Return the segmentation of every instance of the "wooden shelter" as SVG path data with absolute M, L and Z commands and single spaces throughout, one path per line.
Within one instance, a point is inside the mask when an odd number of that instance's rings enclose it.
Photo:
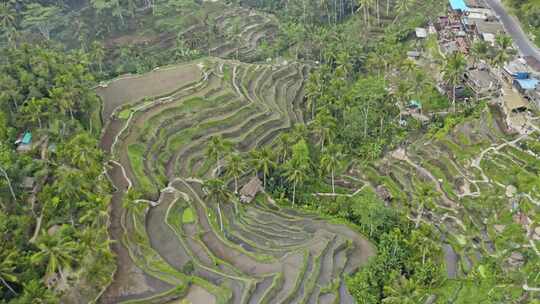
M 243 203 L 250 203 L 255 197 L 259 192 L 263 192 L 264 191 L 261 180 L 256 176 L 255 176 L 250 179 L 248 183 L 243 186 L 240 191 L 240 201 Z

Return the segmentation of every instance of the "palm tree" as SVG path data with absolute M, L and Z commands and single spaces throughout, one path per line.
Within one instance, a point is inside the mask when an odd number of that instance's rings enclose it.
M 90 57 L 93 61 L 97 63 L 100 72 L 102 72 L 102 67 L 103 61 L 105 57 L 105 49 L 102 44 L 98 41 L 94 41 L 91 46 L 91 50 Z
M 17 283 L 18 279 L 15 273 L 15 255 L 18 254 L 14 251 L 7 254 L 4 252 L 5 255 L 0 256 L 0 282 L 6 287 L 14 294 L 18 295 L 8 282 Z
M 70 267 L 75 259 L 74 255 L 77 253 L 77 243 L 66 238 L 54 237 L 50 237 L 44 233 L 42 238 L 38 244 L 39 251 L 31 256 L 31 262 L 35 264 L 46 264 L 46 275 L 50 277 L 58 272 L 62 280 L 66 281 L 66 278 L 64 274 L 64 270 Z
M 251 163 L 254 168 L 256 175 L 259 171 L 263 173 L 263 188 L 266 189 L 266 179 L 269 174 L 271 169 L 275 166 L 274 156 L 272 152 L 269 147 L 264 147 L 250 152 Z
M 496 36 L 495 41 L 497 48 L 494 58 L 492 60 L 492 64 L 499 68 L 503 66 L 507 62 L 508 62 L 510 58 L 514 52 L 511 47 L 512 47 L 512 40 L 510 36 L 504 34 L 500 34 Z
M 7 1 L 0 4 L 0 27 L 4 29 L 8 36 L 8 42 L 11 42 L 14 35 L 12 34 L 16 31 L 15 27 L 16 17 L 16 13 L 13 9 L 10 4 L 9 5 Z
M 224 140 L 220 135 L 218 136 L 212 136 L 208 145 L 206 149 L 206 156 L 210 158 L 216 158 L 217 168 L 218 169 L 217 174 L 219 176 L 221 172 L 220 165 L 221 167 L 221 159 L 224 153 L 229 152 L 232 148 L 232 144 L 229 140 Z
M 315 72 L 309 76 L 309 80 L 306 85 L 305 89 L 306 103 L 307 110 L 311 110 L 311 117 L 312 121 L 315 117 L 315 114 L 317 106 L 316 101 L 322 96 L 323 92 L 322 93 L 323 85 L 322 80 L 321 73 Z
M 292 203 L 294 207 L 295 202 L 296 192 L 297 186 L 302 184 L 305 180 L 307 176 L 305 172 L 304 168 L 295 162 L 290 161 L 286 165 L 285 170 L 285 174 L 289 182 L 293 183 L 293 198 Z
M 325 143 L 331 143 L 333 138 L 335 134 L 336 126 L 336 121 L 327 108 L 323 108 L 316 116 L 314 121 L 310 126 L 313 130 L 314 133 L 318 135 L 320 141 L 321 147 L 321 151 L 324 150 Z
M 47 102 L 45 98 L 44 100 L 40 99 L 33 98 L 26 102 L 21 110 L 21 113 L 26 120 L 34 124 L 37 122 L 40 129 L 42 128 L 42 117 L 45 113 L 45 109 Z
M 471 54 L 475 65 L 478 61 L 479 61 L 486 58 L 488 54 L 489 50 L 489 46 L 487 42 L 483 40 L 478 40 L 472 45 L 471 50 Z
M 404 276 L 400 276 L 400 278 L 394 282 L 395 283 L 389 286 L 384 286 L 384 293 L 385 297 L 382 301 L 382 303 L 395 304 L 414 304 L 423 302 L 424 295 L 419 289 L 418 284 L 414 280 L 405 278 Z
M 238 193 L 238 177 L 244 173 L 246 169 L 246 165 L 240 154 L 236 153 L 231 153 L 227 158 L 227 167 L 226 165 L 227 176 L 230 177 L 234 178 L 235 189 L 234 187 L 234 193 Z
M 402 80 L 400 80 L 397 85 L 397 87 L 393 95 L 394 95 L 398 102 L 400 114 L 399 113 L 400 123 L 402 119 L 402 112 L 404 109 L 411 96 L 412 92 L 412 88 L 408 81 Z
M 393 21 L 394 24 L 398 19 L 400 15 L 409 11 L 411 6 L 413 5 L 415 0 L 398 0 L 396 11 L 396 15 Z
M 374 1 L 375 0 L 357 0 L 359 5 L 359 9 L 358 10 L 362 9 L 364 14 L 364 21 L 366 25 L 368 24 L 369 20 L 369 10 L 372 5 L 373 5 Z
M 214 201 L 217 205 L 220 224 L 220 230 L 223 231 L 223 224 L 220 205 L 221 201 L 227 201 L 231 199 L 232 195 L 228 189 L 226 188 L 225 184 L 222 180 L 218 179 L 210 179 L 204 182 L 203 188 L 206 192 L 206 196 L 210 201 Z
M 8 187 L 10 191 L 11 197 L 12 195 L 13 202 L 17 201 L 16 200 L 16 196 L 14 190 L 12 186 L 11 180 L 8 175 L 4 168 L 2 167 L 0 167 L 0 171 L 6 180 Z
M 335 146 L 331 146 L 321 157 L 321 165 L 323 172 L 331 174 L 332 188 L 332 193 L 335 194 L 335 172 L 340 166 L 343 155 Z
M 291 136 L 287 133 L 281 133 L 277 139 L 276 138 L 276 143 L 275 150 L 278 157 L 278 162 L 283 163 L 287 160 L 290 153 L 293 142 Z
M 465 58 L 460 52 L 455 52 L 446 58 L 446 62 L 443 71 L 443 77 L 452 87 L 452 100 L 454 111 L 456 111 L 456 87 L 461 83 L 463 72 L 464 74 L 467 64 Z

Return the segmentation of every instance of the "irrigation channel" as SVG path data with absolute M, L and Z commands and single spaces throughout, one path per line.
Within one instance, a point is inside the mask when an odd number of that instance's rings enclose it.
M 315 215 L 277 206 L 265 193 L 250 204 L 237 206 L 230 202 L 215 203 L 207 200 L 202 182 L 216 173 L 217 161 L 205 157 L 205 147 L 212 136 L 220 135 L 234 143 L 236 149 L 243 153 L 261 145 L 271 145 L 279 133 L 298 123 L 303 123 L 303 89 L 310 67 L 299 62 L 284 65 L 250 64 L 215 58 L 159 69 L 144 75 L 119 78 L 96 89 L 104 102 L 104 117 L 109 117 L 100 145 L 110 156 L 108 174 L 116 190 L 112 198 L 110 232 L 118 265 L 113 281 L 100 299 L 100 303 L 176 303 L 185 298 L 194 303 L 353 303 L 345 285 L 345 276 L 354 272 L 374 254 L 375 249 L 364 237 L 345 225 L 329 223 Z M 141 192 L 143 198 L 130 202 L 127 197 L 131 189 Z M 224 229 L 220 229 L 218 217 L 223 217 Z

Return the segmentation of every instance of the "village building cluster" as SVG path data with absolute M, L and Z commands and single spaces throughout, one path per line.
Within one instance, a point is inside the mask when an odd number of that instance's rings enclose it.
M 436 35 L 440 51 L 445 55 L 460 52 L 468 56 L 468 66 L 463 76 L 463 86 L 458 87 L 456 91 L 456 97 L 463 100 L 467 86 L 474 95 L 476 100 L 497 100 L 507 118 L 512 116 L 520 122 L 508 123 L 514 130 L 526 120 L 521 116 L 528 115 L 530 110 L 540 110 L 540 62 L 535 58 L 530 56 L 524 57 L 515 56 L 501 68 L 494 67 L 485 61 L 474 58 L 471 48 L 476 41 L 484 41 L 491 46 L 496 46 L 496 37 L 504 32 L 504 28 L 492 9 L 488 6 L 484 0 L 449 0 L 449 9 L 446 15 L 440 16 L 425 28 L 416 28 L 416 35 L 417 39 L 425 39 L 431 34 Z M 411 59 L 416 59 L 422 55 L 417 51 L 412 51 L 407 54 Z M 443 85 L 439 85 L 441 92 L 450 95 L 451 89 Z

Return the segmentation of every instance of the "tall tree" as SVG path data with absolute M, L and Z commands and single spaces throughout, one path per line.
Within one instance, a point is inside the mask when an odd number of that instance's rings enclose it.
M 8 282 L 16 283 L 19 281 L 15 273 L 15 255 L 18 253 L 15 251 L 9 252 L 5 251 L 0 254 L 0 282 L 14 294 L 16 295 L 17 293 Z
M 217 204 L 218 214 L 220 225 L 220 230 L 223 231 L 223 223 L 221 211 L 221 202 L 229 201 L 232 197 L 232 195 L 228 189 L 223 181 L 219 179 L 210 179 L 204 182 L 203 188 L 206 192 L 206 196 L 209 200 L 214 202 Z
M 8 175 L 4 168 L 2 167 L 0 167 L 0 174 L 1 172 L 4 178 L 5 178 L 8 185 L 9 190 L 12 197 L 14 203 L 16 200 L 16 196 L 12 185 L 11 180 Z
M 53 5 L 48 6 L 44 6 L 38 3 L 32 3 L 28 4 L 23 14 L 24 17 L 21 24 L 24 28 L 31 29 L 37 29 L 47 41 L 50 39 L 50 32 L 54 29 L 59 26 L 65 21 L 61 13 L 61 9 L 57 6 Z
M 219 176 L 221 172 L 221 160 L 226 153 L 231 151 L 232 147 L 232 143 L 228 140 L 224 140 L 221 136 L 212 136 L 208 145 L 206 149 L 206 155 L 207 157 L 216 159 L 217 169 L 217 175 Z
M 9 2 L 2 2 L 0 5 L 0 32 L 4 32 L 9 43 L 12 44 L 13 40 L 13 35 L 16 30 L 16 12 L 10 4 Z
M 512 41 L 511 37 L 505 34 L 498 34 L 495 39 L 496 49 L 495 55 L 492 60 L 492 64 L 493 64 L 500 69 L 504 64 L 508 62 L 511 56 L 515 53 L 512 47 Z
M 321 151 L 324 150 L 325 144 L 331 144 L 334 136 L 335 136 L 336 124 L 336 119 L 332 116 L 330 112 L 327 108 L 322 108 L 317 114 L 314 121 L 310 125 L 310 127 L 317 136 L 318 136 L 321 147 Z
M 64 282 L 67 282 L 64 271 L 71 266 L 76 259 L 77 247 L 78 249 L 77 243 L 69 239 L 57 236 L 50 237 L 44 232 L 41 239 L 39 240 L 38 247 L 39 251 L 31 256 L 32 263 L 37 264 L 46 264 L 46 274 L 48 278 L 58 273 Z
M 240 154 L 236 153 L 231 153 L 227 158 L 227 163 L 226 168 L 227 176 L 230 177 L 234 178 L 234 182 L 235 188 L 234 193 L 238 193 L 238 177 L 244 173 L 246 169 L 246 165 Z
M 456 89 L 458 85 L 462 82 L 462 78 L 466 68 L 467 63 L 464 56 L 459 52 L 454 52 L 447 57 L 443 70 L 443 77 L 448 84 L 452 86 L 452 100 L 454 112 L 456 111 Z
M 323 154 L 321 158 L 321 167 L 323 172 L 332 174 L 331 175 L 332 191 L 335 195 L 335 173 L 339 168 L 341 166 L 341 162 L 343 158 L 343 155 L 339 149 L 335 146 L 330 146 Z
M 94 41 L 91 45 L 90 57 L 92 61 L 96 63 L 100 72 L 102 72 L 102 69 L 103 61 L 105 57 L 105 49 L 103 46 L 103 44 L 98 41 Z
M 260 148 L 256 150 L 251 151 L 250 156 L 250 161 L 255 171 L 255 173 L 262 172 L 263 176 L 263 188 L 267 189 L 266 188 L 266 183 L 267 177 L 270 173 L 270 171 L 275 165 L 274 156 L 272 152 L 269 147 L 263 147 L 265 148 Z
M 302 139 L 294 145 L 292 149 L 292 157 L 285 164 L 285 175 L 288 181 L 293 184 L 293 199 L 292 203 L 295 204 L 296 200 L 296 193 L 297 187 L 303 184 L 307 177 L 307 175 L 311 168 L 309 152 L 308 144 Z

